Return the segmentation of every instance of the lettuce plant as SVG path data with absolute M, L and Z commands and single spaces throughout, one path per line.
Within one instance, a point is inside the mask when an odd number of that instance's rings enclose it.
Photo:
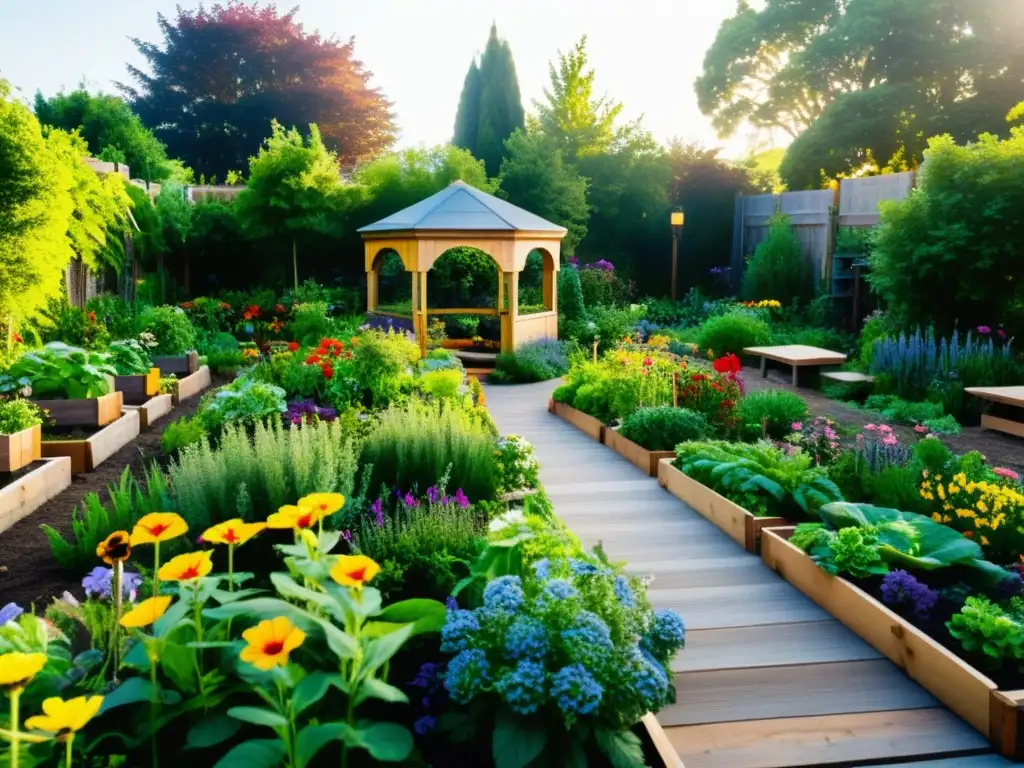
M 116 368 L 117 374 L 122 376 L 147 374 L 152 366 L 148 350 L 138 339 L 125 339 L 110 343 L 107 351 L 110 357 L 111 364 Z
M 27 352 L 12 365 L 6 373 L 0 374 L 0 394 L 11 394 L 30 386 L 32 396 L 37 399 L 79 399 L 97 397 L 110 392 L 109 378 L 118 374 L 111 362 L 110 356 L 104 353 L 88 351 L 59 342 L 53 342 L 40 349 Z

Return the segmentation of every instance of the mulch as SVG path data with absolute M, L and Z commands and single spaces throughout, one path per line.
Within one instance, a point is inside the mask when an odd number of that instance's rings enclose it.
M 0 606 L 13 601 L 24 607 L 34 603 L 40 614 L 50 600 L 68 590 L 80 598 L 82 574 L 68 573 L 60 568 L 53 557 L 49 542 L 39 526 L 49 524 L 69 539 L 72 528 L 72 513 L 84 500 L 89 493 L 97 492 L 105 503 L 109 500 L 108 486 L 118 482 L 126 467 L 140 480 L 152 461 L 165 458 L 159 444 L 164 430 L 173 420 L 194 414 L 201 398 L 201 394 L 186 401 L 107 460 L 91 473 L 73 475 L 71 486 L 31 514 L 0 534 Z M 227 383 L 228 378 L 214 377 L 213 388 Z

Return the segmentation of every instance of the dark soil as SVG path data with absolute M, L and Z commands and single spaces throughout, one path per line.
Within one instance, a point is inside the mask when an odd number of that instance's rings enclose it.
M 127 466 L 136 477 L 142 477 L 144 470 L 152 461 L 163 458 L 160 443 L 163 431 L 171 421 L 195 412 L 201 397 L 197 395 L 179 406 L 149 429 L 105 461 L 94 472 L 73 475 L 71 485 L 66 490 L 0 535 L 0 605 L 13 601 L 24 607 L 34 603 L 40 612 L 52 598 L 68 590 L 79 596 L 82 574 L 69 573 L 59 568 L 51 553 L 49 542 L 39 527 L 44 523 L 52 526 L 66 536 L 70 535 L 73 510 L 92 492 L 97 492 L 104 501 L 108 500 L 107 486 L 118 481 Z M 213 388 L 228 383 L 229 378 L 214 378 Z
M 812 416 L 829 416 L 847 430 L 859 431 L 866 424 L 879 421 L 870 412 L 851 407 L 843 403 L 826 397 L 819 391 L 803 388 L 793 388 L 789 382 L 789 374 L 770 370 L 767 379 L 762 379 L 757 368 L 744 368 L 743 377 L 746 390 L 750 392 L 771 388 L 786 389 L 796 392 L 806 401 Z M 1024 473 L 1024 439 L 975 427 L 964 427 L 960 435 L 938 435 L 939 439 L 955 453 L 961 454 L 976 450 L 985 456 L 991 466 L 1007 467 Z M 904 443 L 913 444 L 919 439 L 911 426 L 894 423 L 888 423 Z

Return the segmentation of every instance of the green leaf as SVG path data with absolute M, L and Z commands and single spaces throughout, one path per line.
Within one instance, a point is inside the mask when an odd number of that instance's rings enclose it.
M 406 625 L 399 629 L 375 640 L 370 640 L 366 645 L 365 652 L 361 666 L 361 672 L 369 676 L 391 658 L 412 635 L 412 625 Z
M 279 713 L 269 709 L 257 707 L 240 706 L 242 707 L 233 707 L 227 710 L 228 716 L 246 722 L 273 728 L 288 727 L 288 720 Z
M 322 671 L 315 671 L 302 679 L 295 688 L 291 701 L 293 713 L 297 717 L 311 705 L 318 701 L 323 697 L 335 678 L 341 678 L 337 673 L 329 673 Z
M 285 573 L 276 572 L 271 574 L 270 578 L 277 591 L 281 596 L 315 604 L 329 610 L 339 618 L 341 617 L 334 600 L 327 593 L 317 592 L 299 584 Z
M 274 739 L 260 739 L 244 742 L 236 746 L 217 762 L 214 768 L 279 768 L 286 756 L 285 748 L 281 741 Z
M 497 713 L 492 740 L 492 754 L 496 768 L 525 768 L 543 752 L 547 742 L 548 733 L 539 718 L 526 718 L 518 716 L 503 707 Z
M 155 690 L 149 680 L 139 677 L 133 677 L 124 681 L 120 686 L 110 693 L 104 696 L 101 708 L 101 714 L 114 708 L 130 704 L 135 704 L 141 702 L 149 702 L 153 700 Z
M 203 609 L 203 616 L 215 620 L 226 619 L 241 616 L 249 616 L 260 619 L 273 618 L 279 616 L 286 616 L 295 624 L 307 627 L 311 625 L 312 617 L 304 610 L 284 600 L 268 597 L 262 597 L 254 599 L 234 602 L 214 608 Z
M 359 741 L 361 746 L 368 750 L 370 754 L 374 759 L 384 762 L 399 762 L 405 760 L 413 750 L 413 738 L 411 732 L 403 726 L 396 723 L 382 722 L 362 725 L 356 728 L 355 734 Z
M 371 677 L 365 680 L 360 686 L 353 705 L 357 706 L 368 698 L 375 698 L 392 703 L 408 703 L 408 697 L 402 690 L 379 679 Z
M 317 619 L 316 622 L 320 627 L 324 634 L 326 640 L 329 647 L 339 659 L 350 659 L 356 656 L 358 649 L 358 643 L 354 638 L 327 620 Z
M 409 599 L 392 604 L 384 608 L 376 618 L 377 621 L 395 622 L 399 624 L 410 623 L 414 625 L 412 634 L 416 635 L 440 631 L 447 619 L 447 610 L 444 604 L 434 600 L 426 599 Z
M 187 746 L 193 748 L 205 748 L 219 744 L 233 737 L 242 726 L 238 720 L 221 713 L 213 713 L 196 722 L 189 730 L 187 738 Z
M 155 637 L 162 638 L 167 636 L 184 621 L 186 616 L 188 616 L 192 606 L 191 600 L 187 599 L 179 599 L 173 603 L 163 615 L 153 624 L 153 633 Z
M 308 725 L 299 732 L 296 741 L 296 761 L 299 768 L 305 768 L 321 749 L 333 740 L 342 740 L 351 727 L 346 723 L 336 722 L 316 725 Z
M 614 768 L 644 768 L 645 764 L 642 744 L 639 738 L 630 731 L 614 731 L 606 729 L 596 729 L 594 733 L 599 748 L 609 760 Z
M 186 646 L 171 642 L 166 642 L 161 649 L 159 659 L 161 668 L 166 676 L 180 689 L 184 692 L 190 694 L 196 690 L 196 655 L 194 650 Z

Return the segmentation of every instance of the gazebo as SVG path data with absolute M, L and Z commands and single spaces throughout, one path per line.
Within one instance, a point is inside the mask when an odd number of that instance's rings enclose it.
M 367 279 L 367 312 L 378 312 L 378 284 L 380 269 L 387 253 L 392 250 L 400 257 L 406 270 L 412 274 L 412 314 L 413 326 L 422 351 L 426 353 L 428 315 L 489 314 L 500 316 L 501 352 L 509 352 L 529 340 L 557 337 L 557 281 L 561 241 L 568 230 L 460 181 L 416 204 L 359 229 L 364 241 Z M 498 270 L 498 291 L 496 308 L 427 309 L 427 273 L 444 252 L 458 246 L 472 247 L 490 256 Z M 543 258 L 543 312 L 520 316 L 518 309 L 519 277 L 532 251 L 539 251 Z

